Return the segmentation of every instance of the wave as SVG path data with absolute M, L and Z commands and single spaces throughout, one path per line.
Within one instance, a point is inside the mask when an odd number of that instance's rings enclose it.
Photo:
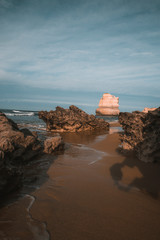
M 40 124 L 36 123 L 38 124 L 26 123 L 21 123 L 17 125 L 20 127 L 21 127 L 25 128 L 23 127 L 27 128 L 25 127 L 30 128 L 34 128 L 44 130 L 46 130 L 45 124 Z
M 34 114 L 34 112 L 24 112 L 16 111 L 16 113 L 14 109 L 13 113 L 4 112 L 5 115 L 8 116 L 33 116 Z
M 22 111 L 14 110 L 13 111 L 13 112 L 18 113 L 20 113 Z

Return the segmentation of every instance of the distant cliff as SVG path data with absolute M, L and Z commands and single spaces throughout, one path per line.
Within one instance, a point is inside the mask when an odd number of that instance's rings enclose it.
M 114 116 L 119 115 L 119 98 L 112 95 L 108 93 L 104 93 L 102 98 L 100 100 L 99 104 L 99 108 L 96 109 L 96 115 L 100 115 L 99 116 L 103 115 Z

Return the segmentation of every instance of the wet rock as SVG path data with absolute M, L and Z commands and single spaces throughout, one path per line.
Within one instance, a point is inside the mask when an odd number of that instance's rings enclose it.
M 148 113 L 136 111 L 131 113 L 120 113 L 119 117 L 119 121 L 122 126 L 123 130 L 124 128 L 124 133 L 120 135 L 121 140 L 122 144 L 122 150 L 124 153 L 129 152 L 135 152 L 138 158 L 139 159 L 145 162 L 151 162 L 160 161 L 160 108 L 156 108 L 158 109 L 152 111 L 148 111 Z
M 55 111 L 49 111 L 51 112 L 43 111 L 39 112 L 39 118 L 44 120 L 44 123 L 45 121 L 47 126 L 46 126 L 48 131 L 59 132 L 74 132 L 89 131 L 93 130 L 102 129 L 109 130 L 109 124 L 105 121 L 102 119 L 97 119 L 94 115 L 90 115 L 86 113 L 77 107 L 72 105 L 68 108 L 70 109 L 66 109 L 59 107 L 57 107 Z
M 3 199 L 4 195 L 8 193 L 13 191 L 14 190 L 18 189 L 22 184 L 21 180 L 23 176 L 23 170 L 19 165 L 19 167 L 12 165 L 7 164 L 9 165 L 5 166 L 1 166 L 0 169 L 0 203 Z
M 102 98 L 100 100 L 99 104 L 99 108 L 96 109 L 96 115 L 103 116 L 103 115 L 108 116 L 114 116 L 119 115 L 119 98 L 112 95 L 108 93 L 104 93 Z
M 33 134 L 28 129 L 24 129 L 20 130 L 17 125 L 16 123 L 6 117 L 4 113 L 0 113 L 0 152 L 1 150 L 0 158 L 0 162 L 4 159 L 5 163 L 9 162 L 9 163 L 18 161 L 18 159 L 21 161 L 27 161 L 31 158 L 38 154 L 42 147 L 40 142 L 37 137 Z
M 64 143 L 62 137 L 58 134 L 54 136 L 54 137 L 46 139 L 44 142 L 44 152 L 50 154 L 54 152 L 55 150 L 59 150 L 63 149 L 64 145 Z
M 12 183 L 21 176 L 22 172 L 22 171 L 21 167 L 24 162 L 26 162 L 32 158 L 36 155 L 39 154 L 42 149 L 42 148 L 41 144 L 36 135 L 31 133 L 28 129 L 24 129 L 20 130 L 17 125 L 16 123 L 9 119 L 4 114 L 0 112 L 0 192 L 4 191 L 4 187 L 5 188 L 5 192 L 10 191 L 10 187 L 7 186 L 10 180 L 12 184 L 13 189 L 15 184 Z

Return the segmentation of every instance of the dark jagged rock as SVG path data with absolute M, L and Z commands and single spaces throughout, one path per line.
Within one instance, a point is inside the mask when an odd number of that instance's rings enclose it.
M 41 146 L 40 142 L 35 134 L 35 133 L 30 132 L 28 129 L 24 129 L 20 130 L 17 125 L 16 123 L 6 117 L 4 113 L 0 113 L 0 165 L 1 165 L 3 161 L 11 163 L 15 161 L 16 160 L 17 162 L 19 158 L 20 161 L 27 161 L 38 153 L 41 148 Z
M 64 146 L 64 143 L 62 138 L 58 133 L 53 137 L 49 138 L 44 141 L 44 152 L 50 154 L 54 152 L 56 150 L 63 150 Z
M 160 107 L 153 111 L 149 111 L 148 113 L 136 111 L 131 113 L 123 112 L 120 113 L 119 117 L 119 121 L 122 126 L 123 130 L 124 128 L 124 133 L 120 135 L 121 140 L 122 144 L 122 148 L 123 152 L 131 152 L 131 151 L 135 152 L 138 158 L 139 159 L 145 162 L 151 162 L 160 161 Z
M 46 123 L 47 130 L 57 132 L 78 132 L 90 130 L 103 129 L 109 130 L 109 123 L 108 123 L 102 119 L 97 119 L 94 115 L 90 115 L 86 113 L 77 107 L 72 105 L 68 108 L 70 109 L 66 109 L 59 107 L 57 107 L 55 111 L 49 111 L 51 112 L 43 111 L 39 112 L 39 118 L 44 120 Z
M 27 129 L 22 129 L 21 131 L 18 127 L 16 123 L 9 119 L 4 114 L 0 112 L 0 192 L 5 189 L 5 192 L 10 191 L 12 187 L 13 188 L 17 185 L 16 181 L 21 175 L 22 174 L 21 165 L 25 162 L 32 158 L 39 153 L 42 148 L 40 142 L 35 134 L 31 132 Z M 9 181 L 13 182 L 10 185 L 10 189 L 7 190 L 6 187 Z
M 21 180 L 23 176 L 23 173 L 25 169 L 25 164 L 35 156 L 39 155 L 43 152 L 49 154 L 58 149 L 62 149 L 64 145 L 63 141 L 60 135 L 58 137 L 57 135 L 51 138 L 45 140 L 44 143 L 39 140 L 36 132 L 32 132 L 25 128 L 20 130 L 15 122 L 7 118 L 4 114 L 0 112 L 0 195 L 7 193 L 18 188 L 21 184 Z

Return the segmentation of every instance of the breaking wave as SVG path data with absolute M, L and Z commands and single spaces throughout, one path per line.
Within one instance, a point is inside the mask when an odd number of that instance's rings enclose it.
M 25 111 L 27 112 L 23 111 L 14 110 L 11 112 L 5 112 L 3 113 L 7 116 L 32 116 L 36 114 L 33 112 L 29 112 Z

